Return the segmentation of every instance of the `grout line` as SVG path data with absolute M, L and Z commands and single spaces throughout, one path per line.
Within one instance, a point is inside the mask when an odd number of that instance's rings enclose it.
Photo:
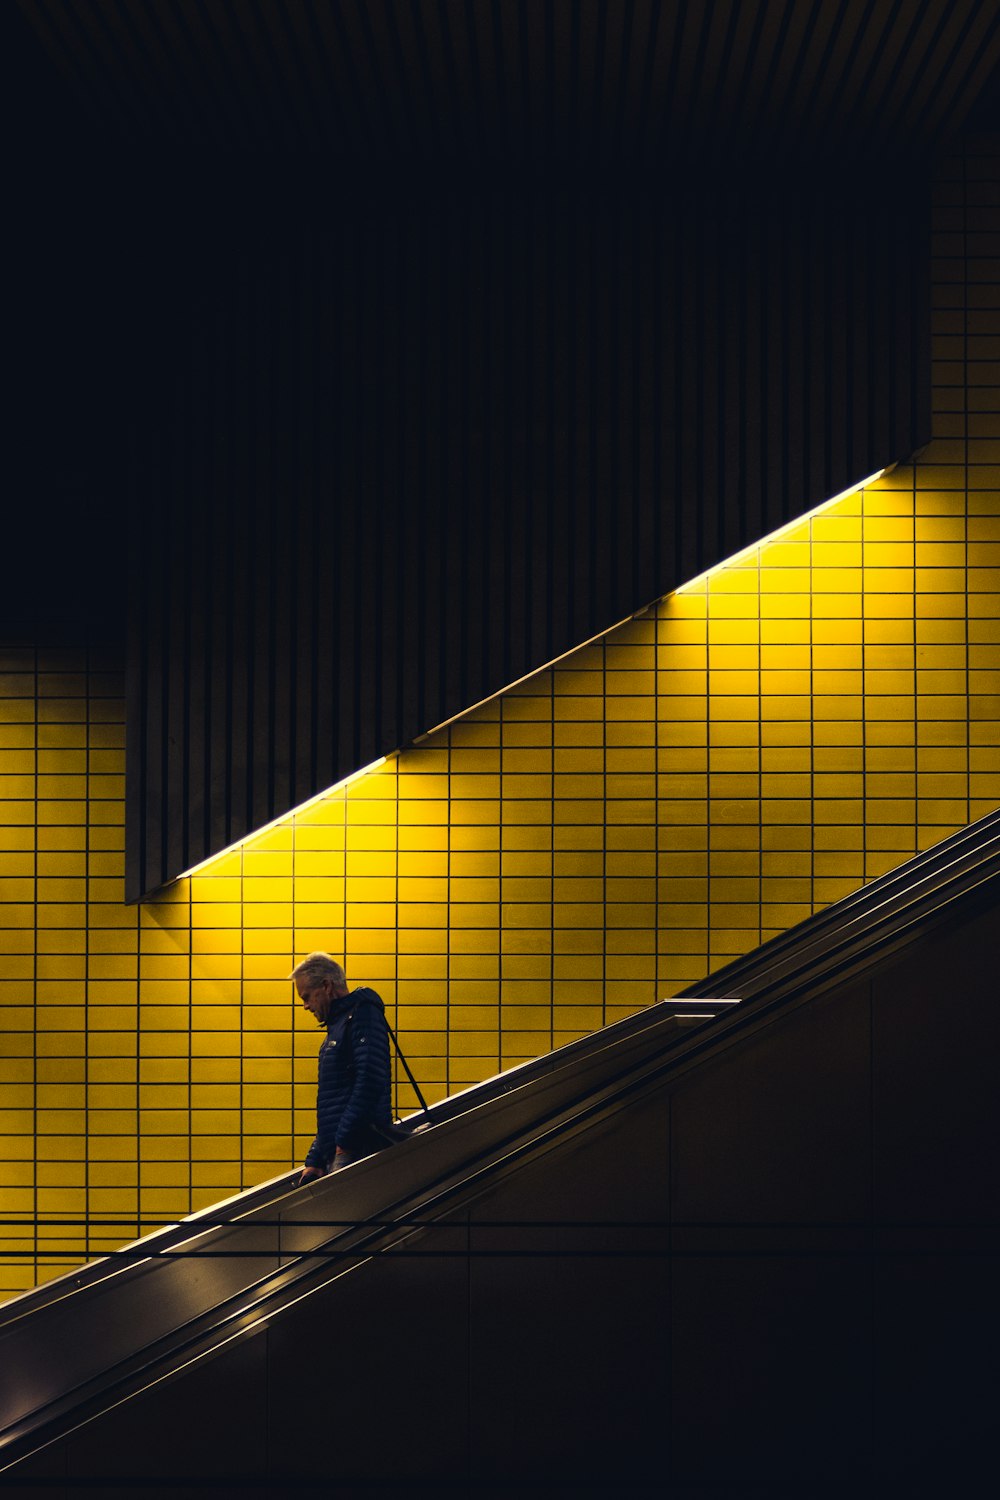
M 194 1051 L 193 1044 L 194 1033 L 193 990 L 194 945 L 193 940 L 193 881 L 189 879 L 187 883 L 188 957 L 188 1026 L 187 1051 L 188 1055 L 187 1078 L 187 1124 L 188 1144 L 187 1181 L 188 1213 L 193 1212 L 193 1119 L 194 1097 L 193 1074 Z M 241 888 L 241 950 L 242 946 L 242 892 Z M 243 1000 L 241 987 L 241 1024 Z
M 393 879 L 395 930 L 397 937 L 392 965 L 393 971 L 393 1026 L 396 1036 L 400 1035 L 398 1006 L 399 988 L 399 945 L 398 936 L 400 925 L 400 795 L 398 765 L 397 759 L 394 781 L 395 821 L 396 835 L 393 842 Z M 401 1113 L 399 1101 L 400 1071 L 397 1049 L 390 1045 L 391 1081 L 391 1111 L 393 1119 L 398 1119 Z M 347 919 L 346 896 L 346 849 L 345 858 L 343 924 L 346 949 Z
M 555 800 L 556 682 L 556 676 L 555 669 L 549 674 L 549 701 L 548 744 L 550 800 L 549 801 L 550 813 L 547 829 L 548 842 L 549 938 L 548 973 L 549 989 L 549 1039 L 550 1051 L 554 1047 L 556 1011 L 555 996 L 555 908 L 556 897 L 554 864 L 555 860 L 555 829 L 554 810 Z
M 970 506 L 969 373 L 968 196 L 968 156 L 962 156 L 962 243 L 963 249 L 962 334 L 964 504 L 964 569 L 966 600 L 969 594 L 970 562 Z M 965 747 L 966 821 L 971 821 L 972 787 L 971 716 L 970 620 L 968 606 L 965 613 L 964 634 L 965 686 L 968 728 Z
M 34 740 L 34 802 L 33 904 L 35 921 L 32 968 L 33 978 L 33 1009 L 36 1016 L 38 1000 L 39 866 L 39 823 L 38 814 L 40 769 L 39 764 L 39 649 L 36 641 L 33 652 Z M 33 1060 L 32 1083 L 32 1125 L 34 1170 L 32 1180 L 33 1243 L 34 1248 L 32 1271 L 35 1283 L 39 1281 L 39 1217 L 38 1144 L 39 1130 L 38 1087 L 39 1058 L 38 1053 L 38 1032 L 36 1027 L 32 1044 Z
M 85 1238 L 84 1251 L 87 1258 L 91 1255 L 90 1201 L 91 1197 L 90 1166 L 90 1022 L 90 980 L 91 892 L 90 869 L 91 841 L 91 661 L 90 644 L 88 639 L 84 657 L 85 707 L 85 749 L 84 753 L 86 809 L 84 828 L 84 966 L 83 1021 L 84 1151 L 83 1173 L 84 1177 Z M 137 1216 L 139 1211 L 137 1179 L 135 1192 Z
M 246 1186 L 245 1149 L 243 1143 L 245 1139 L 245 1053 L 244 1038 L 246 1034 L 246 965 L 245 943 L 246 921 L 246 880 L 245 849 L 242 845 L 239 850 L 240 925 L 240 949 L 239 958 L 240 980 L 239 1033 L 240 1041 L 238 1061 L 238 1105 L 241 1134 L 241 1144 L 239 1168 L 239 1181 L 241 1190 Z M 295 923 L 294 902 L 292 908 L 292 936 L 294 941 Z M 193 1189 L 193 1162 L 190 1169 Z M 193 886 L 193 882 L 189 880 L 189 891 Z M 189 1072 L 194 1070 L 192 1060 Z M 294 818 L 292 824 L 294 841 Z
M 764 917 L 764 767 L 763 655 L 761 549 L 757 552 L 757 595 L 758 603 L 756 653 L 757 677 L 757 747 L 756 754 L 757 776 L 757 868 L 758 944 L 763 941 Z M 811 644 L 812 632 L 810 617 L 810 684 L 812 656 Z
M 289 1134 L 288 1157 L 292 1163 L 296 1163 L 295 1122 L 296 1084 L 296 1011 L 294 981 L 289 981 L 292 991 L 288 998 L 289 1014 Z M 296 900 L 296 881 L 298 816 L 293 816 L 291 820 L 291 868 L 290 903 L 292 912 L 289 973 L 298 961 L 298 904 Z M 242 1083 L 244 1072 L 244 1048 L 241 1041 L 240 1061 L 241 1103 L 242 1109 Z M 243 962 L 241 953 L 241 1004 L 243 995 Z M 242 873 L 243 855 L 241 851 L 241 901 L 243 896 Z M 342 957 L 346 965 L 346 953 Z
M 445 1095 L 450 1094 L 451 1064 L 451 1034 L 452 930 L 449 919 L 444 929 L 443 938 L 445 949 L 445 1023 L 442 1041 Z M 446 827 L 447 855 L 446 859 L 448 903 L 449 910 L 454 855 L 452 819 L 449 815 Z M 450 730 L 446 740 L 448 795 L 449 813 L 453 802 L 452 794 L 453 772 L 453 744 Z

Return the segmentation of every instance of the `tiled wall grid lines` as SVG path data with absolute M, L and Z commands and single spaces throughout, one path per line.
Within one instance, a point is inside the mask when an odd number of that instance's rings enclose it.
M 123 905 L 123 702 L 119 664 L 78 650 L 7 652 L 0 667 L 0 952 L 2 956 L 1 1289 L 6 1295 L 300 1161 L 312 1132 L 317 1033 L 295 1005 L 287 975 L 295 959 L 316 946 L 345 956 L 350 980 L 378 988 L 429 1098 L 438 1097 L 671 994 L 996 806 L 1000 798 L 1000 297 L 995 224 L 976 229 L 995 201 L 995 159 L 970 157 L 937 187 L 934 310 L 934 442 L 921 457 L 539 674 L 138 909 Z M 405 1079 L 396 1088 L 400 1111 L 415 1104 Z

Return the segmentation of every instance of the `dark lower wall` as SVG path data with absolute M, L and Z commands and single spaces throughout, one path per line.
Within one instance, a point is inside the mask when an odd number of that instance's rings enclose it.
M 138 1483 L 153 1471 L 188 1495 L 202 1482 L 344 1485 L 345 1495 L 423 1481 L 473 1493 L 486 1483 L 622 1491 L 654 1480 L 661 1494 L 743 1494 L 757 1484 L 776 1494 L 901 1493 L 927 1481 L 959 1494 L 991 1452 L 996 1394 L 997 1214 L 992 1185 L 1000 1130 L 993 1063 L 1000 1040 L 993 988 L 997 910 L 972 910 L 890 958 L 874 973 L 814 997 L 691 1066 L 690 1071 L 498 1181 L 472 1206 L 408 1243 L 411 1254 L 368 1262 L 303 1300 L 259 1332 L 72 1435 L 19 1472 L 55 1483 L 97 1478 Z M 208 1404 L 210 1425 L 193 1419 Z
M 145 394 L 135 477 L 129 694 L 128 891 L 133 900 L 322 790 L 638 610 L 688 578 L 889 463 L 905 459 L 931 436 L 927 184 L 846 181 L 702 183 L 679 179 L 574 188 L 389 191 L 351 187 L 334 198 L 313 188 L 266 222 L 245 210 L 225 229 L 210 214 L 204 236 L 176 241 L 158 334 L 157 375 Z

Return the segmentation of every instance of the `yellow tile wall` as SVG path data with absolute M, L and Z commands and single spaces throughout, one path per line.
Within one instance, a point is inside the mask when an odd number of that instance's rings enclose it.
M 8 1294 L 299 1161 L 311 1135 L 317 1034 L 295 1010 L 286 976 L 294 960 L 316 946 L 345 956 L 350 980 L 379 989 L 427 1094 L 433 1099 L 671 994 L 997 805 L 1000 800 L 1000 303 L 996 235 L 975 211 L 995 198 L 996 158 L 974 153 L 945 173 L 937 191 L 934 310 L 934 440 L 922 456 L 591 644 L 138 909 L 123 905 L 123 703 L 118 663 L 80 650 L 8 652 L 0 659 L 0 1087 L 0 1293 Z M 413 1103 L 404 1080 L 397 1107 Z

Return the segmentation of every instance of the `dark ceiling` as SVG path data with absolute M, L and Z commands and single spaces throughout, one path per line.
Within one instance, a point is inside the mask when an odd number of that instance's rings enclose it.
M 754 159 L 772 164 L 877 159 L 885 164 L 934 151 L 963 125 L 1000 58 L 1000 7 L 992 0 L 703 0 L 701 4 L 669 4 L 648 0 L 240 0 L 18 0 L 21 11 L 52 89 L 38 104 L 57 108 L 75 135 L 147 160 L 189 155 L 294 163 L 309 155 L 352 168 L 446 166 L 477 172 L 510 164 L 575 164 L 588 171 L 612 163 L 654 173 L 680 161 L 708 171 Z
M 487 191 L 498 177 L 516 185 L 634 180 L 636 192 L 686 203 L 694 191 L 722 196 L 735 176 L 741 192 L 756 171 L 767 194 L 783 174 L 794 193 L 817 174 L 864 175 L 895 198 L 906 192 L 905 175 L 944 147 L 969 121 L 994 127 L 1000 120 L 1000 0 L 707 0 L 699 5 L 639 0 L 156 0 L 20 0 L 2 11 L 1 96 L 7 113 L 5 358 L 10 558 L 46 543 L 62 602 L 87 555 L 102 611 L 117 608 L 110 582 L 121 570 L 118 515 L 134 402 L 150 395 L 149 349 L 166 347 L 150 330 L 183 322 L 191 265 L 207 254 L 225 257 L 227 243 L 278 242 L 296 217 L 323 213 L 332 225 L 434 182 L 460 201 Z M 35 606 L 29 574 L 20 566 L 5 580 L 0 612 L 11 618 Z
M 178 555 L 184 514 L 207 503 L 242 515 L 253 498 L 279 538 L 314 512 L 341 539 L 379 519 L 372 555 L 396 532 L 398 575 L 407 580 L 405 538 L 420 535 L 427 569 L 441 566 L 441 514 L 456 508 L 466 590 L 502 563 L 510 576 L 483 587 L 481 684 L 465 618 L 424 629 L 402 609 L 372 647 L 397 672 L 393 692 L 367 658 L 348 661 L 318 614 L 307 667 L 328 672 L 320 706 L 355 701 L 338 743 L 316 716 L 301 732 L 340 759 L 293 776 L 297 756 L 268 744 L 218 779 L 225 829 L 203 784 L 182 787 L 190 854 L 208 852 L 370 757 L 357 736 L 382 730 L 391 748 L 689 576 L 695 541 L 709 558 L 789 516 L 864 472 L 916 442 L 925 359 L 922 304 L 929 166 L 965 128 L 996 125 L 1000 0 L 443 0 L 20 0 L 2 11 L 1 96 L 8 112 L 5 466 L 9 503 L 0 616 L 36 641 L 41 621 L 125 635 L 126 517 L 152 516 Z M 593 605 L 583 623 L 572 612 L 500 641 L 505 608 L 521 597 Z M 365 704 L 369 685 L 387 701 L 438 673 L 444 686 L 396 724 Z M 732 508 L 713 454 L 735 467 L 742 434 L 768 448 Z M 632 562 L 618 549 L 613 513 L 627 491 L 634 515 Z M 271 633 L 280 635 L 297 594 L 271 580 Z M 176 851 L 156 849 L 142 888 L 178 872 Z M 170 728 L 152 747 L 188 766 L 188 740 Z M 601 596 L 604 526 L 622 599 Z M 408 433 L 429 452 L 427 485 L 414 487 Z M 146 597 L 156 556 L 139 548 L 133 599 Z M 344 562 L 352 589 L 373 573 L 361 548 Z M 642 465 L 661 443 L 672 487 Z M 453 638 L 471 671 L 448 687 Z M 252 468 L 221 485 L 220 452 Z M 317 341 L 321 328 L 358 328 L 357 359 L 339 333 Z M 589 521 L 580 529 L 577 474 L 589 480 Z M 532 595 L 527 577 L 544 553 L 548 586 Z M 565 538 L 581 536 L 576 583 L 558 573 L 575 555 Z M 378 507 L 352 472 L 381 476 Z M 498 454 L 509 467 L 507 501 L 496 500 Z M 438 350 L 452 382 L 420 373 Z M 151 798 L 164 829 L 179 823 L 175 807 Z M 685 480 L 688 447 L 709 458 Z M 675 372 L 678 401 L 655 408 Z M 420 418 L 428 401 L 442 406 L 434 426 Z M 161 689 L 151 635 L 149 681 Z M 203 395 L 211 371 L 223 396 Z M 234 637 L 233 672 L 247 668 Z M 565 397 L 573 421 L 552 418 Z M 347 458 L 330 459 L 333 433 Z
M 122 495 L 136 399 L 149 408 L 168 345 L 194 305 L 187 288 L 208 256 L 223 264 L 231 246 L 280 244 L 300 217 L 321 215 L 331 227 L 433 187 L 460 203 L 490 191 L 605 184 L 680 206 L 699 193 L 722 201 L 734 182 L 742 197 L 756 176 L 766 197 L 784 180 L 792 195 L 821 179 L 859 175 L 895 199 L 968 122 L 998 123 L 999 0 L 706 0 L 698 5 L 636 0 L 168 0 L 20 0 L 2 14 L 2 99 L 7 113 L 5 358 L 10 558 L 46 548 L 52 587 L 46 611 L 79 607 L 84 571 L 100 614 L 118 619 Z M 38 609 L 30 571 L 18 565 L 5 576 L 0 611 L 8 620 Z

